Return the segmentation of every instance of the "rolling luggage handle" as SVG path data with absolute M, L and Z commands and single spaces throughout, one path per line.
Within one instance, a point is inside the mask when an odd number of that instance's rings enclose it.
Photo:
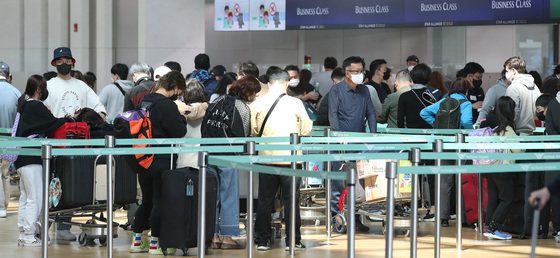
M 94 161 L 93 171 L 94 179 L 93 195 L 92 204 L 95 204 L 97 191 L 95 186 L 97 177 L 97 172 L 96 168 L 98 164 L 98 160 L 102 157 L 102 155 L 98 155 Z M 112 186 L 113 194 L 115 191 L 114 181 L 115 179 L 115 175 L 113 172 L 112 178 L 110 182 Z M 115 158 L 111 155 L 113 163 L 113 169 L 115 168 L 116 162 Z M 112 201 L 113 203 L 114 201 L 114 195 Z M 107 179 L 108 184 L 109 183 L 109 179 Z M 108 202 L 108 197 L 107 200 Z
M 533 258 L 535 257 L 537 240 L 538 231 L 539 223 L 540 209 L 539 211 L 540 200 L 536 199 L 533 204 L 533 206 L 535 209 L 533 217 L 532 231 L 531 236 L 531 253 L 530 257 Z

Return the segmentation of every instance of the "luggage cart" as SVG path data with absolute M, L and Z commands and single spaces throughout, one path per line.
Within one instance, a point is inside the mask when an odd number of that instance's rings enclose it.
M 358 161 L 356 166 L 359 178 L 364 180 L 364 188 L 366 197 L 366 201 L 360 203 L 356 203 L 356 215 L 359 215 L 363 222 L 364 219 L 374 222 L 381 222 L 384 235 L 386 231 L 386 205 L 387 181 L 385 177 L 385 165 L 388 160 L 372 160 L 368 161 Z M 411 196 L 410 191 L 406 192 L 407 187 L 401 184 L 411 183 L 410 176 L 402 175 L 396 180 L 395 189 L 395 202 L 394 227 L 396 232 L 406 236 L 410 235 L 410 218 Z M 346 233 L 347 229 L 347 219 L 349 212 L 345 204 L 341 212 L 333 217 L 333 231 L 342 234 Z M 400 166 L 406 166 L 411 165 L 406 161 L 401 161 Z

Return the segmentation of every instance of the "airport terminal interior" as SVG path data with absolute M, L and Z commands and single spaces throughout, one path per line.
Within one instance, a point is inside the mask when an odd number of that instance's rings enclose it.
M 509 57 L 523 56 L 527 71 L 537 71 L 543 78 L 560 75 L 555 69 L 560 69 L 560 0 L 525 0 L 521 1 L 459 0 L 448 1 L 424 0 L 204 0 L 0 0 L 0 76 L 5 69 L 2 64 L 9 64 L 10 82 L 19 92 L 24 92 L 29 76 L 58 70 L 54 63 L 57 58 L 56 48 L 67 47 L 72 51 L 73 69 L 85 73 L 91 70 L 97 77 L 92 90 L 98 94 L 115 81 L 110 69 L 118 62 L 130 66 L 139 61 L 155 69 L 172 60 L 182 65 L 182 77 L 199 69 L 193 60 L 201 53 L 207 54 L 211 67 L 220 65 L 237 76 L 243 63 L 254 63 L 262 76 L 272 66 L 284 67 L 292 65 L 316 74 L 326 71 L 325 58 L 334 57 L 340 66 L 347 57 L 360 56 L 365 62 L 365 71 L 375 59 L 384 59 L 391 72 L 386 79 L 392 91 L 398 72 L 413 69 L 409 61 L 426 64 L 431 70 L 440 72 L 448 84 L 453 83 L 467 63 L 475 62 L 483 68 L 480 86 L 485 93 L 500 80 L 507 79 L 510 68 L 503 64 Z M 520 238 L 517 232 L 505 240 L 490 240 L 469 223 L 462 225 L 461 251 L 457 249 L 457 219 L 451 217 L 447 226 L 440 228 L 441 240 L 440 255 L 435 255 L 435 224 L 422 202 L 418 215 L 417 257 L 530 257 L 532 248 L 531 235 Z M 321 193 L 301 196 L 322 211 L 302 208 L 301 242 L 305 249 L 294 252 L 296 257 L 324 258 L 353 257 L 348 254 L 348 231 L 330 228 L 332 235 L 328 238 L 325 211 L 325 180 L 313 186 L 321 189 Z M 13 172 L 4 189 L 9 196 L 6 218 L 0 216 L 0 257 L 41 257 L 41 246 L 24 247 L 18 246 L 18 211 L 20 194 L 17 173 Z M 362 215 L 359 219 L 369 230 L 355 233 L 355 257 L 386 257 L 386 234 L 385 207 L 369 210 L 379 216 Z M 107 257 L 107 246 L 98 239 L 67 241 L 56 239 L 56 226 L 50 226 L 49 234 L 48 258 L 76 257 Z M 242 170 L 239 176 L 241 211 L 240 236 L 233 237 L 244 249 L 209 249 L 205 257 L 248 257 L 245 201 L 248 195 L 247 171 Z M 395 225 L 392 257 L 411 257 L 410 218 L 405 218 Z M 277 236 L 266 251 L 252 247 L 254 257 L 285 257 L 291 255 L 284 242 L 286 229 L 281 220 L 277 221 Z M 555 231 L 551 222 L 548 238 L 538 237 L 536 244 L 536 257 L 560 257 L 560 231 Z M 151 254 L 129 252 L 133 231 L 119 226 L 113 242 L 113 257 L 147 257 Z M 78 237 L 82 232 L 79 224 L 86 223 L 90 217 L 75 217 L 70 232 Z M 127 223 L 127 211 L 119 206 L 114 213 L 114 221 L 122 226 Z M 405 143 L 414 136 L 395 133 Z M 197 256 L 197 247 L 188 249 L 188 256 Z M 398 204 L 409 216 L 411 206 Z M 424 134 L 431 137 L 440 135 L 434 132 Z M 182 256 L 181 249 L 171 256 Z M 135 80 L 131 73 L 128 78 L 121 79 Z

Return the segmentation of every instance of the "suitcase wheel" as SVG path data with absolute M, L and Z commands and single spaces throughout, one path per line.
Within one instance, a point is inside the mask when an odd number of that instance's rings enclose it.
M 166 256 L 168 255 L 167 248 L 161 248 L 163 255 Z
M 188 248 L 184 247 L 182 250 L 183 252 L 183 256 L 188 256 L 187 251 L 188 253 Z M 206 251 L 204 252 L 207 252 L 207 248 Z

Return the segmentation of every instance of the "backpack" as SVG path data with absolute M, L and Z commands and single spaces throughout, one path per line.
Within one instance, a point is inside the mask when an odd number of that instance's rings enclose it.
M 468 136 L 495 136 L 493 132 L 497 127 L 493 128 L 493 129 L 489 127 L 487 127 L 483 128 L 475 129 L 470 132 L 469 132 Z M 483 165 L 502 164 L 503 160 L 495 160 L 489 159 L 487 160 L 473 160 L 473 165 Z M 503 153 L 503 150 L 497 149 L 474 149 L 470 151 L 472 152 L 470 153 Z
M 151 122 L 149 115 L 150 110 L 153 105 L 151 105 L 144 109 L 137 109 L 126 111 L 116 116 L 113 122 L 115 130 L 116 137 L 121 138 L 127 138 L 148 139 L 152 138 L 152 131 Z M 148 170 L 154 159 L 154 154 L 135 154 L 136 163 Z M 147 148 L 152 145 L 147 144 L 134 144 L 132 148 Z
M 0 159 L 8 162 L 11 163 L 15 162 L 17 160 L 18 156 L 17 154 L 0 154 Z M 16 134 L 18 127 L 19 122 L 21 114 L 18 112 L 17 112 L 13 128 L 12 129 L 11 136 L 15 138 Z M 39 136 L 38 134 L 34 134 L 27 137 L 28 138 L 34 138 Z M 16 147 L 5 147 L 8 148 L 13 148 L 17 149 L 21 147 L 17 146 L 14 146 Z
M 461 100 L 457 100 L 453 98 L 448 95 L 440 104 L 439 108 L 435 116 L 435 119 L 433 125 L 434 129 L 460 129 L 460 120 L 461 116 L 460 105 L 467 101 L 463 99 Z

